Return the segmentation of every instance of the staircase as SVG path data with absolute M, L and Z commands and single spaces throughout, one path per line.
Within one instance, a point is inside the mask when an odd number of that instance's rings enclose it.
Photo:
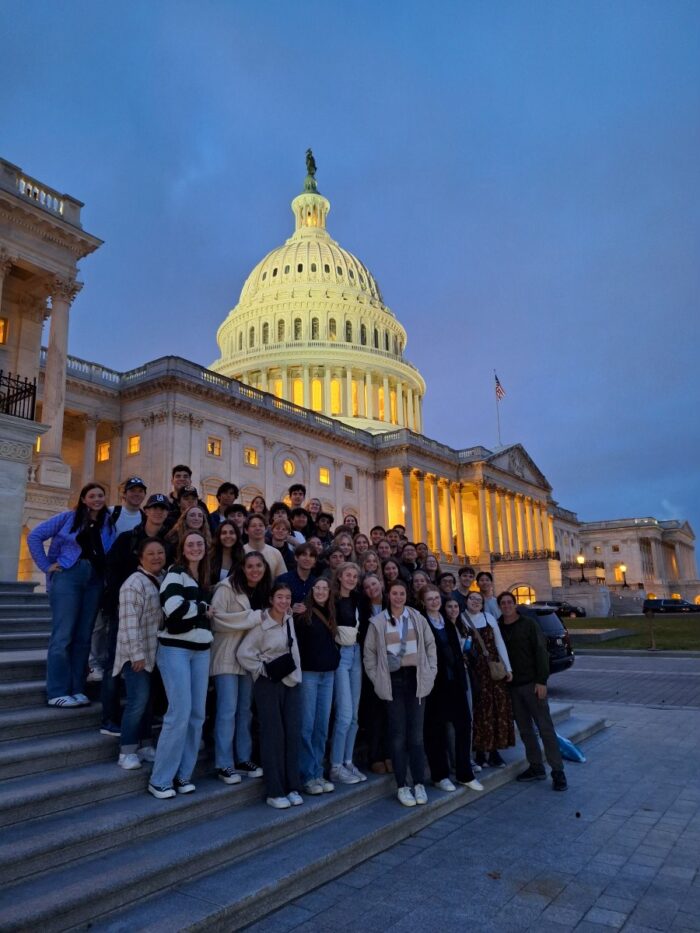
M 208 762 L 199 762 L 196 793 L 161 802 L 145 793 L 148 770 L 124 772 L 116 766 L 118 739 L 99 735 L 99 705 L 77 709 L 49 709 L 43 692 L 49 620 L 47 597 L 31 593 L 31 585 L 1 584 L 0 589 L 0 921 L 0 931 L 145 930 L 230 931 L 240 929 L 479 797 L 465 788 L 449 794 L 429 788 L 429 805 L 408 810 L 396 804 L 392 777 L 371 776 L 365 784 L 338 787 L 333 794 L 306 798 L 303 806 L 284 811 L 273 811 L 262 802 L 262 781 L 245 778 L 240 785 L 228 786 L 214 779 Z M 570 705 L 552 704 L 558 731 L 578 742 L 604 727 L 603 721 L 574 716 Z M 524 763 L 521 747 L 505 752 L 508 768 L 483 772 L 486 793 L 511 780 Z

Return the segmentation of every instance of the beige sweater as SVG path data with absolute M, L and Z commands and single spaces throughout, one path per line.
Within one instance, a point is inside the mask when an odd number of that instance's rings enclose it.
M 378 697 L 385 700 L 393 700 L 391 678 L 387 658 L 386 631 L 388 621 L 385 612 L 372 617 L 365 639 L 363 657 L 366 673 L 373 685 Z M 428 695 L 432 691 L 437 671 L 437 656 L 434 636 L 425 618 L 416 610 L 406 607 L 416 632 L 417 648 L 417 663 L 416 667 L 417 685 L 416 696 L 420 699 Z
M 273 583 L 277 577 L 287 572 L 287 568 L 280 551 L 268 544 L 264 544 L 259 550 L 248 543 L 244 545 L 245 554 L 257 549 L 263 556 L 269 565 L 271 570 L 272 579 Z
M 245 674 L 236 657 L 237 650 L 246 632 L 262 622 L 262 610 L 252 610 L 247 595 L 234 590 L 229 578 L 218 584 L 212 597 L 211 606 L 214 614 L 211 623 L 213 634 L 210 671 L 211 676 L 221 674 Z
M 257 625 L 248 632 L 240 643 L 237 654 L 237 659 L 242 668 L 252 674 L 254 680 L 261 676 L 265 676 L 264 663 L 289 652 L 286 623 L 280 625 L 264 611 L 262 625 Z M 293 687 L 300 683 L 302 678 L 301 664 L 293 619 L 288 615 L 289 627 L 292 638 L 292 653 L 296 666 L 295 670 L 282 679 L 282 683 L 289 687 Z

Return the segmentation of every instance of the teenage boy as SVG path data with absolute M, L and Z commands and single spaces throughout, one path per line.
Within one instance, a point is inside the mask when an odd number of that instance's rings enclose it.
M 140 508 L 146 497 L 147 489 L 145 482 L 139 476 L 132 476 L 127 479 L 124 485 L 121 504 L 114 507 L 111 512 L 111 520 L 118 534 L 131 530 L 145 518 Z
M 247 536 L 245 529 L 248 513 L 246 507 L 240 503 L 236 503 L 227 508 L 225 514 L 225 518 L 232 521 L 238 530 L 240 538 L 242 544 L 246 544 Z
M 305 600 L 308 594 L 317 578 L 314 572 L 316 564 L 316 554 L 313 547 L 308 542 L 297 546 L 295 550 L 296 568 L 280 576 L 276 582 L 283 583 L 290 587 L 292 594 L 292 611 L 296 616 L 306 612 Z
M 233 482 L 224 482 L 218 488 L 216 494 L 218 505 L 217 509 L 211 513 L 209 521 L 212 534 L 214 534 L 221 523 L 225 520 L 227 508 L 234 504 L 239 495 L 239 489 Z
M 375 549 L 380 540 L 384 539 L 386 536 L 385 530 L 382 526 L 376 525 L 369 531 L 370 539 L 372 547 Z
M 458 579 L 457 586 L 452 595 L 460 605 L 460 611 L 463 612 L 466 610 L 466 602 L 471 586 L 474 582 L 475 576 L 475 570 L 470 566 L 463 566 L 458 572 Z
M 300 483 L 290 485 L 288 492 L 292 509 L 302 507 L 306 496 L 306 487 Z
M 525 782 L 546 779 L 541 747 L 535 729 L 539 732 L 547 760 L 551 768 L 552 787 L 556 791 L 564 791 L 568 788 L 562 758 L 547 699 L 547 681 L 549 674 L 549 659 L 542 631 L 534 619 L 519 614 L 517 605 L 512 594 L 506 591 L 498 595 L 498 604 L 501 612 L 500 627 L 512 668 L 512 680 L 508 685 L 511 695 L 514 718 L 526 751 L 529 767 L 517 777 L 516 781 Z
M 331 547 L 333 540 L 333 535 L 330 530 L 333 523 L 333 517 L 330 513 L 324 512 L 320 512 L 317 517 L 316 522 L 316 535 L 321 541 L 324 548 Z
M 256 551 L 261 553 L 269 565 L 273 580 L 287 571 L 283 558 L 278 550 L 265 542 L 265 534 L 266 528 L 265 521 L 261 515 L 253 513 L 247 518 L 246 529 L 248 540 L 244 547 L 245 552 Z

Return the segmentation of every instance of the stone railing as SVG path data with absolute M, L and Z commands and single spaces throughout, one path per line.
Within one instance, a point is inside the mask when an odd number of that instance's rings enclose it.
M 58 218 L 80 227 L 80 211 L 82 203 L 68 195 L 62 194 L 23 172 L 19 167 L 5 160 L 0 159 L 0 189 L 6 190 L 54 215 Z
M 492 451 L 480 445 L 479 445 L 457 451 L 460 463 L 469 462 L 476 460 L 482 460 L 492 455 Z
M 495 562 L 535 561 L 550 560 L 560 561 L 560 554 L 557 550 L 543 549 L 543 550 L 508 552 L 491 552 L 491 560 Z
M 67 374 L 93 383 L 105 385 L 118 389 L 122 383 L 123 375 L 118 372 L 97 364 L 68 355 L 66 363 Z M 47 348 L 42 347 L 40 353 L 40 367 L 44 369 L 46 362 Z
M 304 337 L 297 341 L 293 340 L 269 343 L 262 345 L 258 343 L 254 347 L 234 352 L 226 359 L 227 365 L 234 361 L 247 369 L 250 362 L 262 357 L 277 353 L 288 354 L 298 343 L 300 348 L 328 350 L 347 350 L 374 356 L 378 355 L 407 367 L 420 375 L 416 366 L 405 359 L 402 355 L 367 345 L 358 344 L 354 342 L 346 342 L 340 338 L 336 341 L 328 340 L 310 340 Z M 301 364 L 289 364 L 289 369 L 301 366 Z M 332 365 L 331 359 L 328 364 Z M 217 363 L 224 361 L 220 359 Z
M 586 560 L 582 565 L 574 561 L 563 561 L 561 567 L 562 571 L 580 571 L 582 566 L 584 570 L 589 569 L 605 569 L 605 564 L 603 561 L 593 560 Z

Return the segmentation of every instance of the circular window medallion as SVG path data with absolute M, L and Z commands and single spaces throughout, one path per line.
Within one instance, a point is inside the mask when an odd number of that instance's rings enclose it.
M 284 473 L 288 476 L 292 476 L 295 474 L 296 468 L 294 461 L 288 458 L 283 461 L 283 469 Z

